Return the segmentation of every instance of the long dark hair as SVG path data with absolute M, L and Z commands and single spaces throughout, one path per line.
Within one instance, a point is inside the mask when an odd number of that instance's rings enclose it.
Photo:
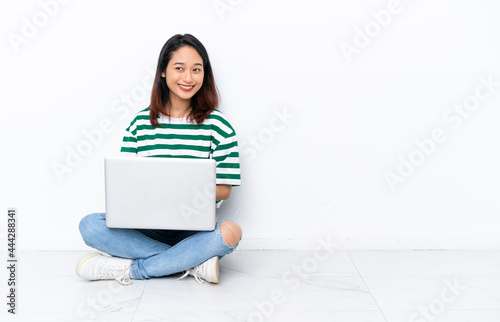
M 169 39 L 164 45 L 160 53 L 151 96 L 150 113 L 150 120 L 153 127 L 159 127 L 158 118 L 161 112 L 166 115 L 167 111 L 165 109 L 166 105 L 169 101 L 169 91 L 165 79 L 161 77 L 161 73 L 164 72 L 175 51 L 182 47 L 188 46 L 194 48 L 202 58 L 204 71 L 204 77 L 202 86 L 196 94 L 191 99 L 191 111 L 187 118 L 190 122 L 194 121 L 197 124 L 201 124 L 212 112 L 219 105 L 219 94 L 215 82 L 208 54 L 204 46 L 197 38 L 190 34 L 176 34 Z

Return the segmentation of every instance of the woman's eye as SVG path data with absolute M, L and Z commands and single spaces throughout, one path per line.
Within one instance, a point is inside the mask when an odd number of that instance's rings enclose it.
M 182 67 L 176 67 L 177 70 L 182 70 Z
M 195 68 L 194 71 L 201 72 L 201 69 L 199 68 Z

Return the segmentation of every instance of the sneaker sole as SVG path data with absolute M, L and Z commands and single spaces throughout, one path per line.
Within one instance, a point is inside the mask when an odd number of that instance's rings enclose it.
M 76 270 L 76 274 L 81 277 L 81 275 L 80 273 L 83 266 L 90 260 L 96 257 L 102 256 L 102 254 L 97 253 L 93 253 L 88 255 L 87 255 L 80 260 L 77 265 Z
M 215 276 L 211 276 L 211 279 L 213 279 L 209 282 L 214 283 L 219 283 L 219 257 L 217 256 L 213 257 L 216 258 L 211 262 L 212 268 L 211 272 L 212 271 L 215 271 Z

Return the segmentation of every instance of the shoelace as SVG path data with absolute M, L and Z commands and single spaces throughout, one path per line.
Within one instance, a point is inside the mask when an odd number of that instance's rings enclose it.
M 119 283 L 123 285 L 128 285 L 132 284 L 130 277 L 126 274 L 125 273 L 118 276 L 117 276 L 115 280 Z
M 195 267 L 187 270 L 181 277 L 176 280 L 178 280 L 182 279 L 191 274 L 199 284 L 203 284 L 204 282 L 204 281 L 199 274 L 200 274 L 202 270 L 200 266 L 202 265 Z
M 131 280 L 125 269 L 125 270 L 118 270 L 117 274 L 116 275 L 115 281 L 123 285 L 128 285 L 133 284 Z M 110 275 L 112 276 L 116 269 L 114 266 L 111 266 L 103 268 L 102 275 Z

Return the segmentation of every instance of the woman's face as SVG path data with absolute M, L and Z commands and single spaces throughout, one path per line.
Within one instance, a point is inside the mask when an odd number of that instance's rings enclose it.
M 169 89 L 171 99 L 177 98 L 183 100 L 189 100 L 196 94 L 203 84 L 204 72 L 202 58 L 194 48 L 188 46 L 184 46 L 173 52 L 172 57 L 167 66 L 165 71 L 160 74 L 166 79 L 166 83 Z

